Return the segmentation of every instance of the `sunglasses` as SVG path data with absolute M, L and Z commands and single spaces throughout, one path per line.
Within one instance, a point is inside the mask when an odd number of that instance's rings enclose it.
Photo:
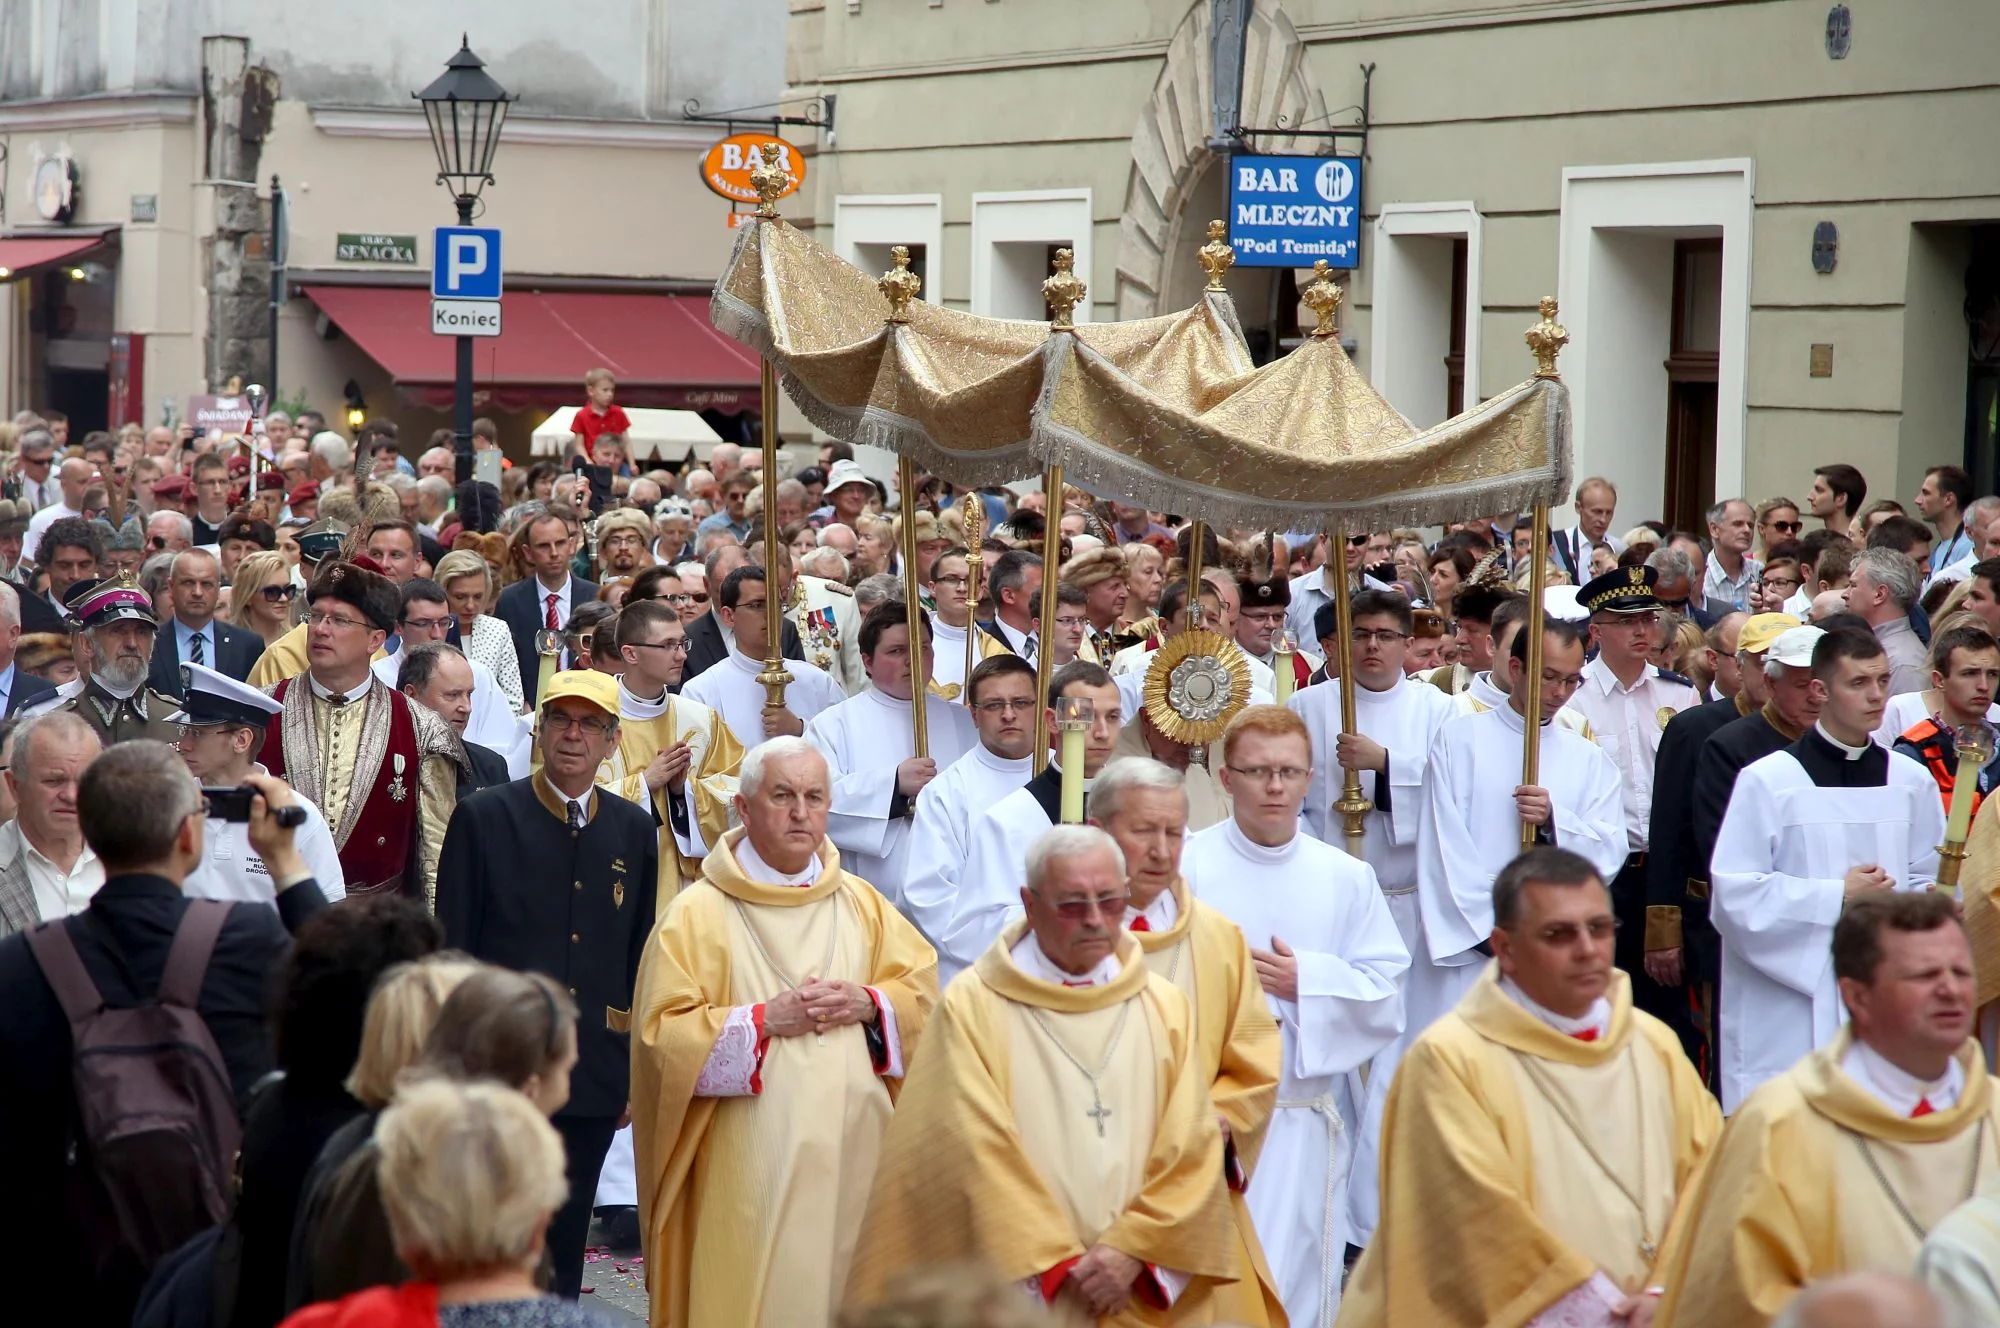
M 1800 531 L 1803 526 L 1803 521 L 1773 521 L 1768 523 L 1771 528 L 1781 533 L 1794 534 Z
M 260 588 L 257 593 L 266 603 L 275 604 L 288 602 L 295 597 L 297 588 L 289 583 L 274 585 L 270 585 Z

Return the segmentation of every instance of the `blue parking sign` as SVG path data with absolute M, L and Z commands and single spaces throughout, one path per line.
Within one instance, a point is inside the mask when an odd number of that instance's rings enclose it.
M 1361 163 L 1357 157 L 1237 156 L 1230 161 L 1230 239 L 1238 263 L 1247 266 L 1306 267 L 1323 258 L 1335 269 L 1352 269 L 1358 265 Z
M 502 292 L 501 231 L 495 228 L 437 227 L 434 235 L 432 295 L 436 299 L 499 300 Z

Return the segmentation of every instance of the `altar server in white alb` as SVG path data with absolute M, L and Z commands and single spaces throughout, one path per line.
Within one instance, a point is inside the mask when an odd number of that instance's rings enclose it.
M 1724 1113 L 1732 1113 L 1751 1091 L 1832 1040 L 1842 1024 L 1841 1002 L 1830 955 L 1833 930 L 1846 901 L 1880 890 L 1921 890 L 1934 884 L 1945 827 L 1943 807 L 1927 768 L 1870 742 L 1889 695 L 1889 661 L 1874 633 L 1858 627 L 1827 631 L 1813 648 L 1811 690 L 1819 699 L 1818 722 L 1791 745 L 1749 764 L 1735 782 L 1711 858 L 1711 911 L 1722 946 L 1718 1074 Z
M 916 756 L 912 699 L 918 687 L 928 688 L 930 651 L 927 614 L 916 612 L 925 648 L 925 677 L 914 678 L 908 610 L 900 600 L 878 603 L 863 620 L 857 645 L 870 683 L 866 689 L 814 717 L 805 736 L 825 755 L 833 781 L 827 834 L 841 853 L 845 870 L 870 882 L 894 907 L 908 915 L 904 886 L 916 798 L 940 771 L 978 745 L 972 721 L 961 705 L 927 694 L 925 712 L 928 755 Z
M 1580 622 L 1550 616 L 1545 621 L 1539 721 L 1538 785 L 1522 785 L 1525 733 L 1522 710 L 1527 693 L 1526 630 L 1517 633 L 1503 662 L 1511 686 L 1506 705 L 1451 720 L 1440 729 L 1431 749 L 1424 816 L 1419 828 L 1418 877 L 1423 946 L 1415 956 L 1407 995 L 1409 1039 L 1454 1007 L 1479 976 L 1489 956 L 1487 941 L 1492 929 L 1491 887 L 1498 871 L 1520 854 L 1522 822 L 1535 826 L 1536 841 L 1568 849 L 1588 859 L 1608 882 L 1623 867 L 1627 854 L 1627 833 L 1617 767 L 1596 745 L 1550 720 L 1582 684 L 1586 627 Z
M 716 613 L 733 638 L 727 656 L 684 684 L 680 695 L 718 713 L 745 750 L 753 748 L 769 738 L 804 735 L 806 723 L 846 698 L 844 692 L 828 673 L 806 662 L 788 658 L 783 661 L 790 677 L 782 707 L 768 707 L 765 686 L 756 679 L 763 669 L 768 640 L 766 576 L 762 568 L 744 565 L 729 573 L 717 591 Z
M 939 950 L 957 902 L 960 879 L 970 848 L 972 822 L 1031 779 L 1036 676 L 1034 668 L 1017 655 L 1001 653 L 980 661 L 973 670 L 965 695 L 978 736 L 977 743 L 924 788 L 917 798 L 904 877 L 904 913 Z M 947 983 L 957 970 L 941 968 L 940 983 Z
M 1087 817 L 1090 783 L 1111 756 L 1122 724 L 1124 702 L 1118 684 L 1097 664 L 1075 659 L 1054 672 L 1050 685 L 1051 708 L 1046 712 L 1051 754 L 1046 768 L 972 821 L 968 850 L 953 915 L 944 944 L 938 947 L 941 981 L 972 965 L 1010 922 L 1023 916 L 1021 893 L 1028 849 L 1059 821 L 1062 771 L 1059 756 L 1062 736 L 1056 731 L 1054 700 L 1073 697 L 1089 701 L 1093 717 L 1084 733 L 1084 798 Z
M 1233 817 L 1192 837 L 1182 855 L 1182 872 L 1194 897 L 1223 914 L 1240 927 L 1281 1032 L 1283 1054 L 1278 1100 L 1246 1199 L 1281 1299 L 1292 1325 L 1330 1325 L 1337 1309 L 1347 1232 L 1345 1196 L 1360 1105 L 1351 1073 L 1392 1042 L 1402 1029 L 1401 979 L 1411 962 L 1371 867 L 1301 831 L 1298 815 L 1314 762 L 1304 721 L 1284 707 L 1250 706 L 1233 719 L 1217 748 Z
M 1440 728 L 1458 714 L 1452 698 L 1440 689 L 1405 677 L 1403 665 L 1412 629 L 1410 603 L 1399 593 L 1364 589 L 1351 598 L 1352 659 L 1357 732 L 1341 733 L 1341 679 L 1331 679 L 1296 692 L 1287 707 L 1303 719 L 1317 755 L 1303 811 L 1308 832 L 1321 841 L 1345 852 L 1344 821 L 1332 806 L 1342 796 L 1345 770 L 1355 769 L 1371 809 L 1363 819 L 1362 857 L 1375 873 L 1404 944 L 1414 954 L 1422 944 L 1417 895 L 1417 841 L 1431 744 Z M 1365 1246 L 1374 1229 L 1378 1203 L 1378 1148 L 1382 1110 L 1406 1036 L 1385 1048 L 1369 1066 L 1365 1106 L 1356 1130 L 1353 1178 L 1348 1197 L 1350 1243 Z M 1315 628 L 1329 660 L 1337 658 L 1335 605 L 1327 600 L 1315 614 Z

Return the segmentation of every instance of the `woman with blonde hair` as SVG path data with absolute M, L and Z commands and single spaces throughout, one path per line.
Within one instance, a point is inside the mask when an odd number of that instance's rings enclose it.
M 380 1286 L 301 1311 L 286 1322 L 286 1328 L 393 1328 L 419 1324 L 451 1328 L 585 1328 L 603 1323 L 594 1313 L 542 1293 L 537 1280 L 553 1216 L 568 1194 L 562 1141 L 537 1106 L 520 1092 L 497 1083 L 433 1079 L 409 1086 L 383 1115 L 375 1132 L 380 1196 L 396 1254 L 414 1279 L 398 1287 Z
M 396 1101 L 424 1079 L 495 1080 L 525 1095 L 546 1116 L 556 1114 L 569 1099 L 570 1073 L 577 1059 L 577 1006 L 563 989 L 544 975 L 475 964 L 437 1011 L 418 1058 L 400 1066 L 391 1081 Z M 398 1259 L 379 1193 L 378 1113 L 346 1125 L 329 1143 L 306 1189 L 292 1251 L 287 1307 L 336 1298 L 370 1286 L 404 1281 L 411 1271 Z M 559 1283 L 573 1261 L 572 1283 L 579 1281 L 591 1196 L 584 1196 L 581 1227 L 571 1221 L 557 1227 L 554 1255 Z M 347 1151 L 334 1169 L 322 1171 L 330 1153 L 343 1144 Z
M 456 621 L 446 640 L 460 648 L 468 658 L 484 664 L 497 681 L 512 710 L 518 714 L 526 708 L 522 678 L 510 631 L 504 623 L 489 613 L 497 592 L 492 566 L 480 552 L 457 548 L 439 560 L 432 577 L 443 590 Z
M 1142 541 L 1134 541 L 1119 547 L 1125 561 L 1125 578 L 1128 590 L 1127 606 L 1122 618 L 1126 629 L 1136 629 L 1137 624 L 1153 618 L 1157 611 L 1160 594 L 1165 584 L 1164 561 L 1158 549 Z
M 232 624 L 257 633 L 268 647 L 291 629 L 291 605 L 297 590 L 291 579 L 291 569 L 282 553 L 261 550 L 244 556 L 238 564 L 229 589 L 228 619 Z

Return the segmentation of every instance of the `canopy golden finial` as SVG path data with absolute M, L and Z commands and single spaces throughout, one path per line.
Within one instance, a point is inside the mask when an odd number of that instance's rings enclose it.
M 1556 321 L 1558 302 L 1554 296 L 1543 296 L 1539 302 L 1540 321 L 1525 332 L 1525 340 L 1537 362 L 1536 378 L 1558 379 L 1557 359 L 1569 338 L 1566 328 Z
M 922 278 L 910 269 L 910 253 L 907 246 L 897 245 L 890 250 L 894 267 L 877 281 L 878 288 L 890 303 L 889 322 L 899 324 L 908 323 L 908 304 L 919 296 L 922 286 Z
M 1074 327 L 1073 314 L 1075 307 L 1083 302 L 1088 289 L 1086 283 L 1074 274 L 1074 251 L 1069 248 L 1061 248 L 1056 251 L 1053 262 L 1055 273 L 1043 282 L 1042 293 L 1052 312 L 1051 326 L 1056 329 L 1070 329 Z
M 1218 219 L 1209 222 L 1207 228 L 1208 242 L 1198 250 L 1199 260 L 1208 277 L 1206 289 L 1210 291 L 1224 290 L 1223 276 L 1236 262 L 1233 248 L 1228 241 L 1228 228 L 1225 221 Z
M 1316 323 L 1312 336 L 1320 338 L 1331 337 L 1337 334 L 1336 314 L 1343 299 L 1343 290 L 1332 280 L 1330 265 L 1327 260 L 1321 259 L 1314 262 L 1314 277 L 1301 294 L 1301 301 L 1315 313 Z
M 793 186 L 793 177 L 782 167 L 783 154 L 790 149 L 780 143 L 773 142 L 763 145 L 759 164 L 751 169 L 748 179 L 760 199 L 754 215 L 763 219 L 774 219 L 778 217 L 777 200 Z

